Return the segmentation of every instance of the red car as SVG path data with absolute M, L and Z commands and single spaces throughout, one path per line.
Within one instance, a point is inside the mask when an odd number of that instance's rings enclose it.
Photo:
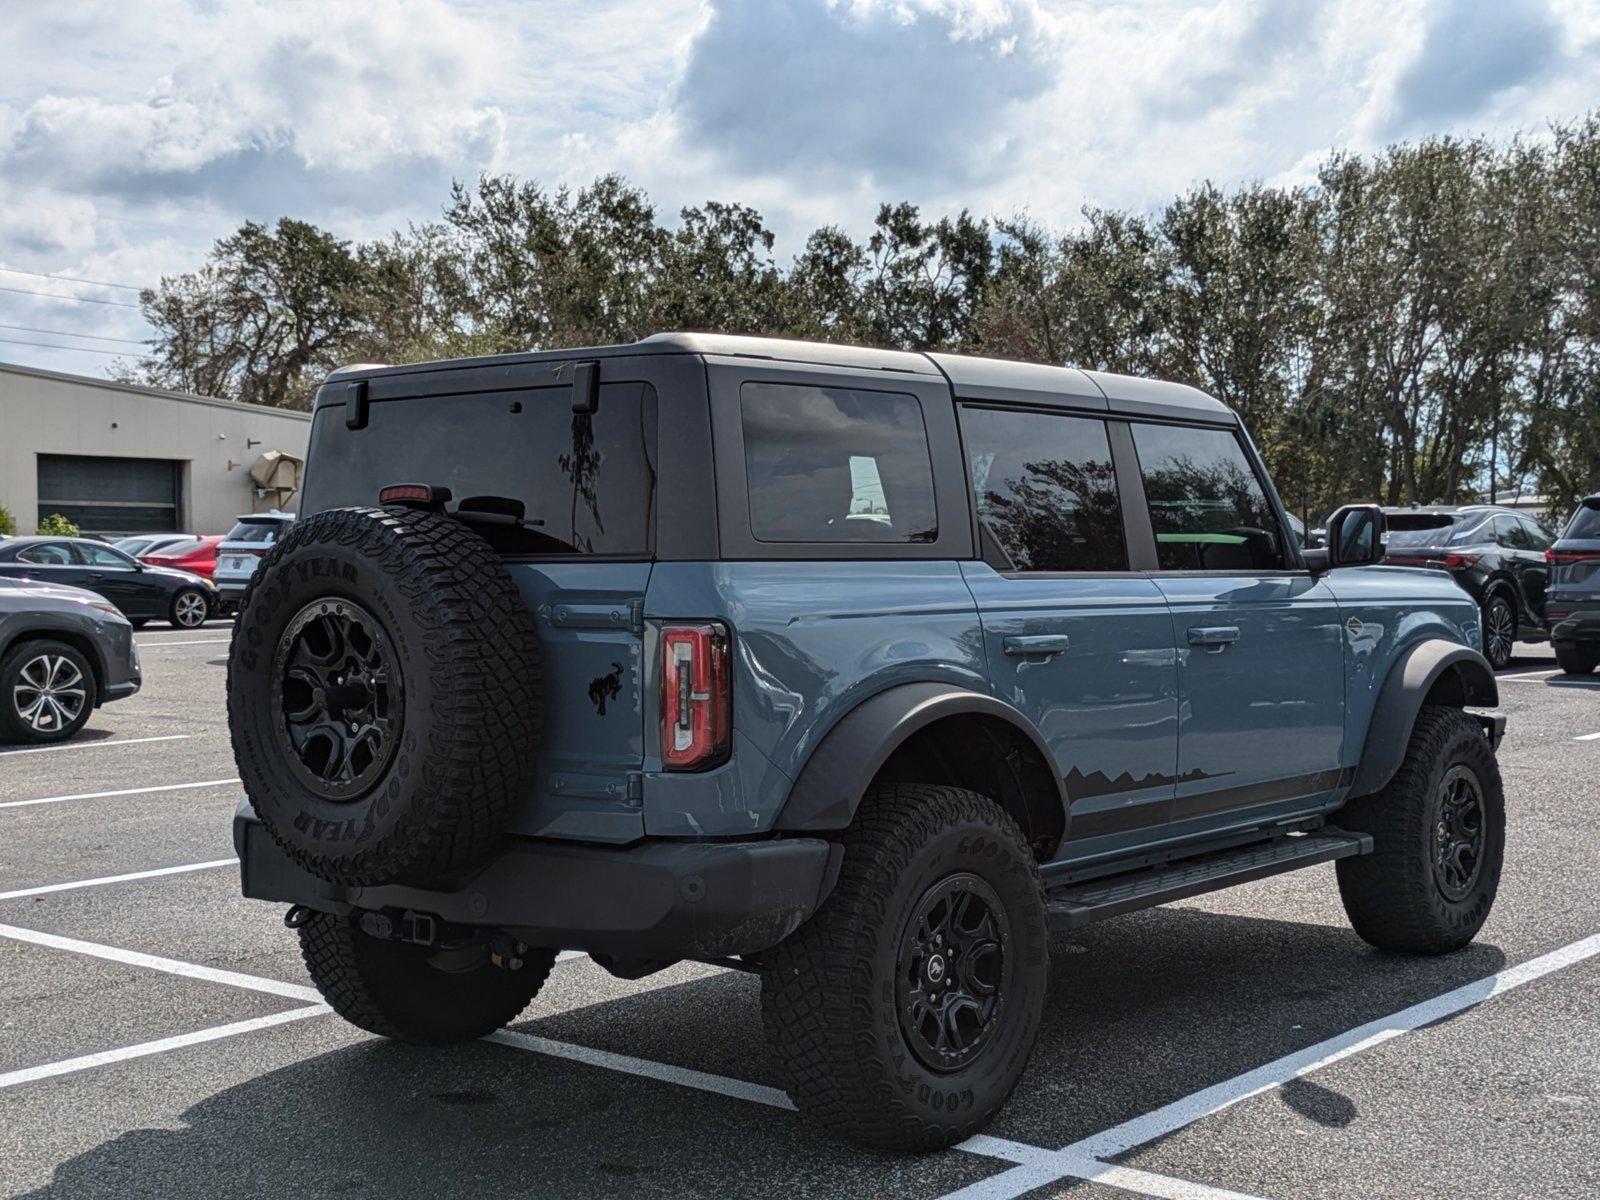
M 163 547 L 158 553 L 139 556 L 140 561 L 153 565 L 180 569 L 211 580 L 216 565 L 218 545 L 225 539 L 220 535 L 203 537 Z

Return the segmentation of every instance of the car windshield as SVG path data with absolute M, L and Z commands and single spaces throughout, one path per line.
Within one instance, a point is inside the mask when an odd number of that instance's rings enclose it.
M 150 552 L 150 556 L 169 557 L 176 557 L 186 555 L 204 547 L 206 543 L 203 539 L 194 539 L 161 546 Z
M 1441 547 L 1453 540 L 1451 532 L 1458 519 L 1454 514 L 1442 513 L 1395 513 L 1387 516 L 1388 544 L 1389 549 L 1413 547 Z
M 1585 504 L 1579 507 L 1562 535 L 1563 539 L 1600 540 L 1600 505 Z
M 281 523 L 276 521 L 240 521 L 230 531 L 225 540 L 235 542 L 270 544 L 275 541 Z

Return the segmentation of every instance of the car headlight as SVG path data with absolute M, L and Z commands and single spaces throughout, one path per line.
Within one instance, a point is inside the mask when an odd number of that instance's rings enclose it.
M 125 619 L 120 610 L 113 604 L 108 601 L 98 600 L 86 602 L 88 606 L 117 617 Z

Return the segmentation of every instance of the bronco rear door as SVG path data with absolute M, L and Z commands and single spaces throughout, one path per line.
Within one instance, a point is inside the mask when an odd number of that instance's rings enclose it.
M 643 602 L 655 555 L 656 437 L 662 371 L 682 371 L 659 356 L 478 363 L 339 381 L 323 385 L 312 433 L 303 511 L 377 503 L 380 489 L 395 483 L 423 483 L 451 490 L 445 509 L 468 520 L 499 551 L 537 621 L 544 662 L 538 687 L 543 723 L 534 788 L 512 816 L 511 832 L 615 843 L 643 835 L 640 786 L 644 752 Z

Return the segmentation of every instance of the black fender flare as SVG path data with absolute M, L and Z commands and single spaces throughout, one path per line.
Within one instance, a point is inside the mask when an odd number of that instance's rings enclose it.
M 1499 704 L 1498 687 L 1494 672 L 1485 657 L 1478 651 L 1442 638 L 1432 638 L 1416 643 L 1400 654 L 1390 668 L 1372 714 L 1360 760 L 1351 787 L 1351 796 L 1369 795 L 1383 788 L 1401 766 L 1419 710 L 1433 687 L 1448 672 L 1454 672 L 1459 682 L 1461 703 L 1478 707 L 1495 707 Z
M 775 828 L 787 832 L 837 831 L 848 827 L 868 786 L 890 756 L 907 738 L 936 721 L 956 715 L 975 715 L 1001 719 L 1030 741 L 1042 758 L 1057 789 L 1064 829 L 1071 818 L 1065 783 L 1041 734 L 1020 711 L 1000 699 L 949 683 L 926 681 L 896 685 L 865 699 L 838 721 L 818 743 L 798 775 L 779 814 Z

